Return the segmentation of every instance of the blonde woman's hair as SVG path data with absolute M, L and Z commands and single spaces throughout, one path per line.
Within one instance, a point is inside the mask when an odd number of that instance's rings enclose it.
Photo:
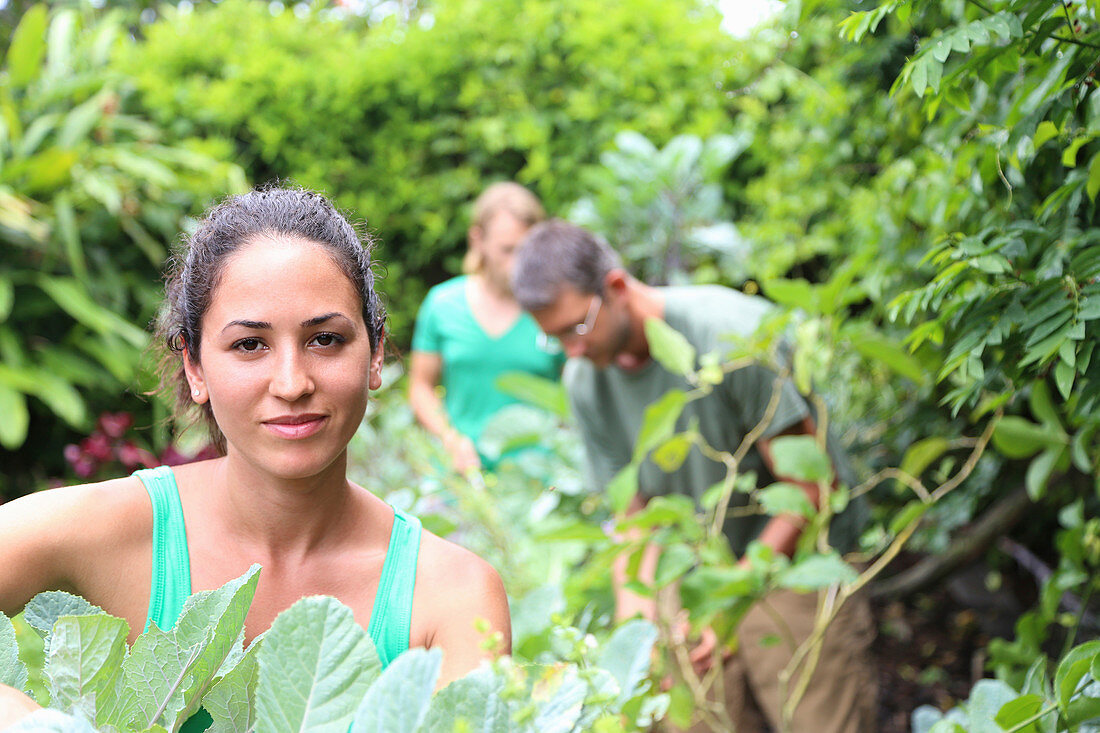
M 471 227 L 476 227 L 484 231 L 489 222 L 499 213 L 505 212 L 511 215 L 528 227 L 533 226 L 546 219 L 546 213 L 539 199 L 529 190 L 520 184 L 512 182 L 497 182 L 485 189 L 472 205 Z M 483 264 L 480 254 L 471 248 L 467 251 L 463 263 L 463 271 L 468 274 L 473 274 L 481 271 Z

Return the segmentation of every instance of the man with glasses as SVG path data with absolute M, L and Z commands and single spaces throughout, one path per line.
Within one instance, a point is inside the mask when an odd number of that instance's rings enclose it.
M 727 335 L 751 336 L 771 306 L 765 300 L 718 286 L 649 287 L 623 270 L 618 255 L 587 230 L 557 219 L 537 224 L 523 240 L 515 262 L 512 289 L 519 304 L 529 311 L 548 338 L 558 342 L 569 358 L 562 376 L 586 447 L 588 481 L 595 490 L 603 490 L 620 469 L 630 462 L 647 407 L 672 389 L 691 389 L 683 377 L 669 372 L 651 358 L 644 325 L 649 317 L 663 320 L 686 337 L 700 355 L 728 351 Z M 676 427 L 681 431 L 694 424 L 711 448 L 733 453 L 751 430 L 766 422 L 761 434 L 739 467 L 741 474 L 754 472 L 761 487 L 777 479 L 770 444 L 779 435 L 815 433 L 811 408 L 788 380 L 776 384 L 776 373 L 759 364 L 729 371 L 710 394 L 688 403 Z M 724 662 L 724 700 L 738 731 L 780 729 L 780 674 L 791 657 L 791 643 L 766 644 L 772 638 L 801 641 L 811 635 L 818 597 L 780 590 L 752 608 L 739 626 L 739 649 Z M 867 603 L 862 599 L 847 602 L 828 632 L 814 677 L 796 712 L 791 729 L 798 731 L 866 733 L 875 729 L 875 679 L 868 657 L 873 628 Z M 626 514 L 640 511 L 651 497 L 669 494 L 690 495 L 698 505 L 705 491 L 726 478 L 727 466 L 705 456 L 695 446 L 678 470 L 667 474 L 647 459 L 639 471 L 639 492 Z M 734 554 L 741 557 L 750 541 L 757 540 L 788 556 L 794 552 L 803 525 L 799 517 L 757 515 L 730 516 L 723 527 Z M 621 555 L 613 569 L 617 618 L 657 617 L 657 600 L 626 591 L 627 558 Z M 842 551 L 852 549 L 863 507 L 857 502 L 833 521 L 830 541 Z M 716 636 L 708 630 L 689 656 L 700 675 L 709 667 Z M 646 546 L 637 577 L 650 585 L 660 552 L 657 545 Z M 842 455 L 830 447 L 834 465 L 842 476 L 846 466 Z M 801 483 L 812 503 L 818 504 L 817 486 Z M 743 504 L 748 498 L 740 492 L 733 498 Z M 711 730 L 701 724 L 692 731 Z

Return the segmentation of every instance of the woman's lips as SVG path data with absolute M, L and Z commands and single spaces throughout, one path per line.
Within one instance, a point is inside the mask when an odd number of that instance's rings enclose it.
M 262 423 L 268 430 L 280 437 L 287 439 L 301 439 L 311 436 L 321 429 L 327 419 L 326 415 L 310 414 L 283 416 L 267 420 Z

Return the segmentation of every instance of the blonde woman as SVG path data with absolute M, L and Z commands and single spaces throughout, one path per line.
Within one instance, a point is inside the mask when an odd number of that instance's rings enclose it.
M 504 181 L 488 187 L 474 203 L 463 274 L 433 287 L 421 307 L 413 339 L 409 383 L 410 402 L 417 419 L 429 432 L 441 438 L 459 474 L 475 468 L 493 468 L 476 447 L 482 430 L 497 411 L 517 400 L 497 390 L 495 382 L 502 373 L 520 371 L 558 380 L 565 356 L 540 348 L 540 332 L 534 320 L 520 308 L 512 294 L 510 283 L 514 253 L 529 229 L 546 217 L 543 207 L 535 195 L 519 184 Z M 443 397 L 436 391 L 442 385 Z

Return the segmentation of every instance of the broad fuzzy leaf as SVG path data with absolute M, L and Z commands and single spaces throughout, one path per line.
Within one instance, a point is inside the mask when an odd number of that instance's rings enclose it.
M 379 672 L 381 666 L 373 644 L 365 631 L 355 621 L 350 609 L 332 597 L 310 597 L 300 600 L 277 617 L 258 652 L 259 679 L 256 691 L 256 729 L 260 731 L 289 731 L 308 730 L 318 732 L 346 733 L 354 717 L 356 707 Z
M 153 627 L 139 638 L 125 664 L 125 674 L 134 691 L 138 725 L 147 726 L 159 722 L 170 730 L 198 710 L 202 697 L 214 682 L 216 673 L 241 640 L 245 618 L 258 582 L 259 565 L 253 565 L 244 575 L 227 583 L 217 590 L 195 593 L 186 602 L 175 629 L 168 632 Z
M 607 643 L 601 655 L 599 666 L 611 673 L 619 685 L 620 691 L 618 703 L 621 705 L 639 692 L 638 687 L 645 679 L 649 669 L 652 648 L 657 639 L 657 629 L 652 623 L 638 619 L 627 622 L 617 629 Z
M 14 627 L 9 617 L 0 612 L 0 683 L 21 690 L 25 689 L 28 677 L 27 667 L 18 657 L 18 644 Z
M 207 733 L 235 733 L 254 729 L 255 715 L 254 697 L 258 679 L 258 649 L 262 642 L 262 636 L 254 642 L 237 664 L 215 683 L 202 699 L 202 705 L 211 716 L 213 723 Z
M 355 713 L 351 733 L 412 733 L 419 730 L 427 715 L 433 690 L 439 675 L 442 659 L 442 650 L 412 649 L 401 655 L 388 667 L 371 687 Z
M 583 705 L 587 692 L 587 685 L 578 676 L 574 668 L 569 668 L 548 680 L 543 680 L 535 688 L 533 695 L 537 705 L 537 710 L 533 728 L 541 733 L 568 733 L 574 729 L 583 709 Z
M 47 591 L 36 595 L 24 608 L 24 620 L 44 637 L 46 653 L 50 651 L 50 635 L 56 621 L 63 616 L 79 616 L 103 614 L 103 610 L 80 597 L 63 591 Z
M 36 712 L 22 719 L 15 725 L 5 729 L 5 733 L 97 733 L 96 729 L 84 717 L 71 715 L 52 709 L 43 709 Z
M 80 713 L 100 726 L 109 724 L 121 729 L 127 724 L 129 717 L 129 695 L 124 692 L 122 668 L 127 652 L 128 622 L 105 614 L 95 615 L 62 617 L 56 622 L 45 669 L 52 706 L 71 713 Z
M 513 729 L 510 719 L 510 709 L 501 696 L 505 681 L 490 668 L 483 666 L 450 684 L 434 696 L 422 726 L 423 731 L 453 731 L 460 724 L 471 733 L 510 733 Z

